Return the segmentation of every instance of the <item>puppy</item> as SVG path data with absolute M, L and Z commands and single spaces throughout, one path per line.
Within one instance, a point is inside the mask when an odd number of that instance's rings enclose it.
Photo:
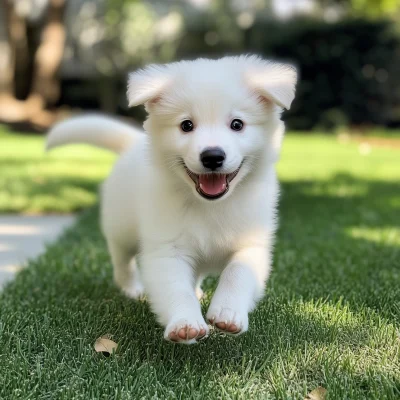
M 73 142 L 89 143 L 122 154 L 102 188 L 101 211 L 102 227 L 113 263 L 115 283 L 129 296 L 135 298 L 145 292 L 159 321 L 165 328 L 164 339 L 189 345 L 208 335 L 209 327 L 201 312 L 200 302 L 202 278 L 210 274 L 220 274 L 219 283 L 206 315 L 208 322 L 227 334 L 238 335 L 248 330 L 248 315 L 262 296 L 271 267 L 271 254 L 276 226 L 276 205 L 279 191 L 274 165 L 278 157 L 284 130 L 280 115 L 283 108 L 289 109 L 294 97 L 297 75 L 293 66 L 263 60 L 255 56 L 223 57 L 218 60 L 200 59 L 161 65 L 151 65 L 130 75 L 128 90 L 129 106 L 144 105 L 148 113 L 143 132 L 121 122 L 97 115 L 73 118 L 57 125 L 49 133 L 47 147 L 51 148 Z

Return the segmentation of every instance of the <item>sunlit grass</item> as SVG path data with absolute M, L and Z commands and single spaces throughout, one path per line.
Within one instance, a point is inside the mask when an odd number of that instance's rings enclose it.
M 282 162 L 278 163 L 278 169 L 281 179 L 288 181 L 307 180 L 318 181 L 329 180 L 340 174 L 350 175 L 355 178 L 370 180 L 378 179 L 382 181 L 400 181 L 400 167 L 399 148 L 388 148 L 372 147 L 369 154 L 363 155 L 360 151 L 360 144 L 354 141 L 340 143 L 334 135 L 311 134 L 288 134 L 284 140 L 283 151 L 281 157 Z
M 72 212 L 92 205 L 97 202 L 98 183 L 106 177 L 115 157 L 111 153 L 86 146 L 71 146 L 45 153 L 44 148 L 44 137 L 39 135 L 25 135 L 10 133 L 0 126 L 0 212 L 15 212 L 32 213 L 55 212 Z
M 39 135 L 25 135 L 10 133 L 0 126 L 0 212 L 18 212 L 31 213 L 54 212 L 71 212 L 93 205 L 97 200 L 98 184 L 106 177 L 115 158 L 111 153 L 88 146 L 70 146 L 44 153 L 44 137 Z M 366 155 L 360 154 L 359 143 L 353 142 L 339 143 L 336 137 L 331 135 L 288 134 L 285 139 L 281 158 L 283 161 L 278 163 L 279 178 L 284 182 L 294 182 L 311 181 L 313 185 L 304 185 L 303 190 L 311 195 L 330 194 L 343 197 L 363 196 L 367 194 L 367 182 L 378 178 L 380 182 L 400 182 L 400 161 L 398 149 L 372 148 L 370 153 Z M 388 200 L 400 206 L 399 196 L 393 197 Z
M 278 168 L 282 186 L 280 206 L 280 224 L 275 249 L 273 272 L 267 286 L 266 297 L 251 315 L 249 332 L 237 339 L 214 334 L 196 346 L 186 347 L 167 343 L 162 340 L 162 328 L 158 326 L 145 301 L 135 302 L 124 298 L 113 285 L 111 264 L 98 224 L 98 210 L 94 208 L 84 214 L 76 226 L 18 277 L 0 296 L 0 398 L 115 399 L 147 398 L 167 399 L 303 399 L 313 389 L 321 385 L 328 390 L 328 399 L 400 399 L 400 393 L 400 230 L 400 149 L 373 148 L 368 154 L 363 153 L 356 142 L 339 143 L 334 136 L 308 135 L 287 135 Z M 15 162 L 0 179 L 17 185 L 8 195 L 10 201 L 22 201 L 15 211 L 74 210 L 96 202 L 97 185 L 109 171 L 113 156 L 87 148 L 70 147 L 42 156 L 42 138 L 23 138 L 2 134 L 12 145 L 16 156 L 5 156 L 4 148 L 0 146 L 0 158 Z M 119 346 L 116 356 L 106 358 L 94 353 L 94 341 L 103 334 L 111 334 Z M 206 311 L 216 281 L 207 280 L 202 308 Z M 3 211 L 9 207 L 3 200 L 0 204 Z M 2 183 L 0 195 L 9 187 Z M 43 180 L 52 184 L 39 185 Z
M 390 245 L 400 246 L 400 228 L 392 226 L 387 228 L 383 227 L 377 228 L 373 228 L 365 227 L 359 226 L 361 227 L 352 227 L 347 229 L 348 234 L 353 238 L 366 240 L 377 243 L 382 243 Z

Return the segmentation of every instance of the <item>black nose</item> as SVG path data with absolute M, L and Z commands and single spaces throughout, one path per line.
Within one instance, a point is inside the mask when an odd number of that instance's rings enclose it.
M 218 168 L 222 167 L 224 161 L 226 156 L 224 151 L 221 148 L 215 147 L 214 148 L 210 148 L 206 149 L 200 154 L 200 158 L 202 163 L 204 167 L 208 169 L 215 170 Z

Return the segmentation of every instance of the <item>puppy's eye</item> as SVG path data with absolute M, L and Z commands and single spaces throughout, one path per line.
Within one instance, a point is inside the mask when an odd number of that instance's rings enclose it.
M 233 131 L 241 131 L 243 128 L 244 124 L 242 120 L 238 119 L 233 119 L 230 126 Z
M 181 124 L 181 130 L 184 132 L 188 132 L 193 131 L 194 127 L 194 125 L 192 121 L 190 120 L 184 120 Z

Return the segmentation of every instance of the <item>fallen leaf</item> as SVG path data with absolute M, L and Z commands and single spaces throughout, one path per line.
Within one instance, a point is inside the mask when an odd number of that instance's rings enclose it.
M 95 341 L 94 348 L 96 352 L 100 352 L 104 355 L 108 357 L 109 356 L 117 349 L 118 345 L 117 343 L 110 339 L 111 335 L 105 335 L 100 337 Z
M 325 400 L 327 392 L 327 390 L 321 386 L 319 386 L 310 392 L 305 398 L 305 400 Z

